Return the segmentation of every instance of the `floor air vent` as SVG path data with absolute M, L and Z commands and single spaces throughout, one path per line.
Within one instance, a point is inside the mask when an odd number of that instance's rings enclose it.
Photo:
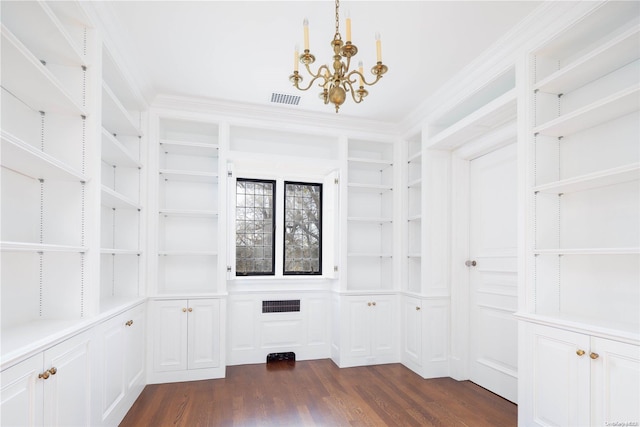
M 271 102 L 274 103 L 278 103 L 290 105 L 298 105 L 300 100 L 300 96 L 283 94 L 277 93 L 272 93 L 271 98 Z
M 300 310 L 300 300 L 276 300 L 274 301 L 262 301 L 262 313 L 276 313 L 299 312 Z

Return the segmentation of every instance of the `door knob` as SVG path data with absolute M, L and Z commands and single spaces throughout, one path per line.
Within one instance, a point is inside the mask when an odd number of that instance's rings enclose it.
M 473 266 L 474 268 L 477 264 L 478 263 L 474 260 L 468 260 L 466 261 L 465 262 L 465 266 L 469 267 Z
M 585 351 L 581 349 L 578 349 L 576 352 L 577 355 L 579 356 L 583 356 L 585 353 Z
M 591 353 L 590 354 L 590 358 L 594 360 L 599 358 L 599 354 L 593 352 Z

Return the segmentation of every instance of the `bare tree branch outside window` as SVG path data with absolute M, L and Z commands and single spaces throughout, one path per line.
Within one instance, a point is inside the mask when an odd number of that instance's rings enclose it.
M 274 258 L 275 252 L 274 232 L 275 226 L 275 181 L 269 180 L 255 180 L 238 178 L 236 186 L 236 275 L 240 276 L 249 275 L 273 275 L 275 270 Z
M 318 275 L 322 274 L 321 250 L 322 232 L 322 184 L 285 182 L 285 200 L 284 255 L 284 275 L 297 274 Z

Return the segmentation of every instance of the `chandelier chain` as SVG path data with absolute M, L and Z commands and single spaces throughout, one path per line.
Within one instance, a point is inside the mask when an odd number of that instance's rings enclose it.
M 336 0 L 335 3 L 335 32 L 337 38 L 339 34 L 339 0 Z

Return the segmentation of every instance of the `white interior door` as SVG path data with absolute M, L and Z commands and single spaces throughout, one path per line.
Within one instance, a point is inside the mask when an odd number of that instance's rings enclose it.
M 515 143 L 496 150 L 470 161 L 469 170 L 469 215 L 469 248 L 470 253 L 469 272 L 469 322 L 469 376 L 470 380 L 513 402 L 517 402 L 517 323 L 512 315 L 517 308 L 517 152 Z

